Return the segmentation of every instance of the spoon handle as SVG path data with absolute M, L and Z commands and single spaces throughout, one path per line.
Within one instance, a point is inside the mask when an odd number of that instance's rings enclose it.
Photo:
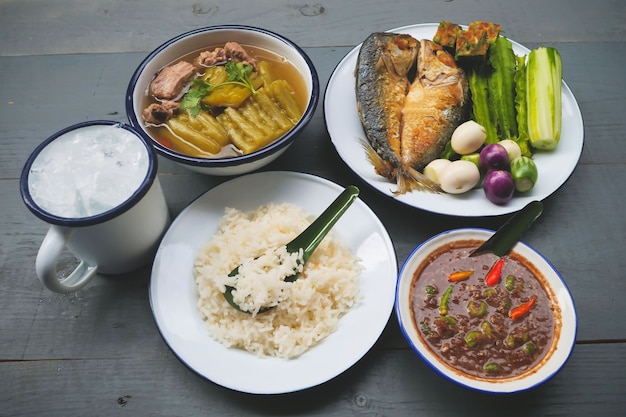
M 522 235 L 540 215 L 543 210 L 543 204 L 539 201 L 532 201 L 514 215 L 505 223 L 484 243 L 470 254 L 470 257 L 479 255 L 483 253 L 489 252 L 493 253 L 499 257 L 505 256 L 519 240 Z
M 326 208 L 324 212 L 317 217 L 304 231 L 286 245 L 287 252 L 292 253 L 299 252 L 301 248 L 303 252 L 302 264 L 306 263 L 316 248 L 357 197 L 359 193 L 359 189 L 355 186 L 349 186 Z M 234 287 L 227 285 L 223 294 L 228 303 L 237 310 L 246 313 L 251 313 L 243 309 L 234 301 L 233 295 Z M 288 282 L 293 282 L 298 278 L 299 272 L 294 274 L 283 279 Z M 239 275 L 239 265 L 229 273 L 229 277 Z M 267 311 L 274 307 L 262 307 L 257 313 L 262 313 Z
M 306 262 L 319 244 L 357 197 L 359 193 L 359 189 L 355 186 L 351 185 L 346 188 L 326 209 L 323 213 L 318 216 L 303 232 L 286 245 L 287 252 L 291 253 L 298 252 L 302 247 L 303 251 L 303 262 Z

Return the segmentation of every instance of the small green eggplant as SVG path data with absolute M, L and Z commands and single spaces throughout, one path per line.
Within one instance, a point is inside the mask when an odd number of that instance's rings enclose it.
M 526 192 L 531 190 L 534 186 L 538 177 L 538 171 L 535 163 L 531 158 L 521 155 L 510 162 L 510 171 L 514 180 L 516 192 Z

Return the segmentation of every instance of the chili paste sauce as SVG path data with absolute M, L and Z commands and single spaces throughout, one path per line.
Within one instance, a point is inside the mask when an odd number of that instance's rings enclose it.
M 557 309 L 553 304 L 542 283 L 542 275 L 527 259 L 513 252 L 504 257 L 500 279 L 488 286 L 486 276 L 499 258 L 492 254 L 484 254 L 469 258 L 468 254 L 482 242 L 473 240 L 463 240 L 454 242 L 439 249 L 431 254 L 414 273 L 411 294 L 411 306 L 414 322 L 420 336 L 434 353 L 446 364 L 469 375 L 484 378 L 511 378 L 526 372 L 543 359 L 550 350 L 554 338 Z M 510 311 L 525 304 L 531 308 L 513 320 L 509 315 Z M 534 296 L 534 302 L 529 302 Z

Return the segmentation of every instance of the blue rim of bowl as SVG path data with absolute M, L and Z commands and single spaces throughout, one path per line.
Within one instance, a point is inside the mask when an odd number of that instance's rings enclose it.
M 235 166 L 265 158 L 269 154 L 273 153 L 289 145 L 297 134 L 307 125 L 314 115 L 319 99 L 320 90 L 318 74 L 312 61 L 302 48 L 283 36 L 271 31 L 256 27 L 241 25 L 216 25 L 189 31 L 170 39 L 151 52 L 140 64 L 132 76 L 127 89 L 126 98 L 126 113 L 131 125 L 156 148 L 158 153 L 172 160 L 194 166 L 202 167 L 209 165 L 214 168 Z M 249 154 L 226 158 L 199 158 L 176 152 L 160 144 L 143 130 L 142 122 L 136 118 L 133 100 L 134 87 L 143 70 L 151 60 L 170 45 L 188 36 L 217 30 L 240 30 L 257 32 L 271 36 L 293 48 L 300 54 L 306 63 L 311 73 L 312 85 L 311 98 L 298 124 L 283 136 L 263 148 Z
M 488 390 L 462 382 L 438 368 L 428 359 L 414 343 L 411 338 L 406 329 L 407 324 L 403 322 L 399 304 L 400 279 L 409 261 L 419 249 L 431 241 L 445 235 L 455 232 L 487 232 L 491 234 L 496 231 L 484 228 L 462 228 L 444 231 L 433 236 L 416 246 L 408 255 L 402 265 L 398 274 L 396 286 L 394 309 L 401 332 L 413 351 L 433 370 L 438 374 L 451 381 L 462 386 L 475 391 L 496 394 L 508 394 L 524 392 L 534 388 L 548 381 L 561 371 L 573 353 L 578 327 L 578 322 L 576 314 L 574 318 L 573 341 L 566 356 L 562 360 L 557 369 L 547 375 L 532 385 L 526 386 L 520 389 L 493 391 Z M 568 287 L 564 279 L 552 263 L 544 256 L 534 248 L 528 244 L 520 241 L 519 242 L 534 252 L 545 261 L 548 266 L 552 269 L 567 292 L 571 300 L 574 311 L 576 311 L 574 300 Z
M 47 222 L 55 225 L 72 227 L 89 226 L 101 223 L 116 217 L 130 209 L 140 201 L 149 190 L 156 177 L 158 166 L 157 155 L 150 143 L 131 126 L 116 121 L 104 120 L 94 120 L 75 124 L 58 131 L 38 145 L 28 158 L 23 168 L 20 179 L 20 191 L 23 200 L 28 209 L 37 217 Z M 96 125 L 113 126 L 125 129 L 137 137 L 145 147 L 149 156 L 148 170 L 145 177 L 134 193 L 124 202 L 112 209 L 96 215 L 78 218 L 68 218 L 52 214 L 40 207 L 33 199 L 29 191 L 28 178 L 30 170 L 35 159 L 46 146 L 59 137 L 69 132 L 77 129 Z

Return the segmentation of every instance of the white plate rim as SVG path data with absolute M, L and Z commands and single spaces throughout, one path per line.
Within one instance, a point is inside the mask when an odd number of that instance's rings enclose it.
M 295 172 L 267 171 L 237 177 L 210 189 L 190 204 L 177 216 L 163 238 L 154 260 L 149 290 L 150 304 L 157 327 L 165 342 L 180 361 L 197 374 L 217 384 L 237 391 L 254 394 L 280 394 L 302 390 L 324 383 L 350 368 L 368 352 L 383 332 L 393 311 L 398 264 L 391 238 L 376 214 L 358 197 L 333 229 L 342 240 L 346 241 L 356 255 L 362 258 L 365 269 L 359 278 L 363 300 L 343 317 L 336 332 L 297 358 L 289 360 L 277 358 L 259 358 L 250 353 L 225 347 L 211 338 L 196 309 L 197 291 L 192 271 L 193 259 L 200 248 L 217 230 L 217 224 L 227 206 L 249 211 L 263 204 L 285 202 L 296 204 L 313 214 L 318 214 L 345 188 L 328 180 L 309 174 Z
M 395 185 L 375 173 L 372 166 L 367 160 L 358 139 L 365 137 L 356 108 L 356 100 L 354 90 L 354 70 L 360 44 L 345 55 L 333 71 L 326 87 L 324 99 L 324 116 L 328 133 L 334 146 L 340 157 L 358 177 L 374 189 L 391 198 L 412 207 L 439 214 L 463 217 L 496 216 L 516 212 L 531 201 L 544 199 L 554 193 L 569 179 L 577 165 L 582 153 L 584 138 L 583 118 L 577 102 L 568 85 L 563 80 L 562 87 L 562 126 L 561 139 L 556 150 L 552 152 L 538 152 L 533 156 L 539 171 L 539 180 L 531 191 L 522 195 L 517 195 L 506 205 L 497 205 L 488 201 L 480 188 L 461 195 L 441 194 L 433 194 L 425 192 L 414 192 L 401 195 L 394 195 Z M 388 30 L 388 32 L 405 33 L 420 39 L 426 38 L 431 39 L 436 32 L 439 23 L 423 23 L 404 26 Z M 529 49 L 509 38 L 516 54 L 527 54 Z

